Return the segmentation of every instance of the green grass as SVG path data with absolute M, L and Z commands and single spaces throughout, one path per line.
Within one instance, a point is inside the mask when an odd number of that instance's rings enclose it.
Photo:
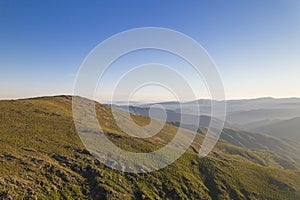
M 157 171 L 145 174 L 122 173 L 107 167 L 98 161 L 86 151 L 77 134 L 73 122 L 71 97 L 62 96 L 60 97 L 46 97 L 33 99 L 10 101 L 0 101 L 0 199 L 137 199 L 265 199 L 300 199 L 300 172 L 297 168 L 297 164 L 286 158 L 271 151 L 255 151 L 235 146 L 223 141 L 219 142 L 211 154 L 204 159 L 200 159 L 195 151 L 199 149 L 204 136 L 198 134 L 191 148 L 180 158 L 171 165 Z M 109 108 L 97 104 L 97 110 L 99 121 L 103 126 L 103 130 L 112 141 L 122 148 L 135 152 L 148 152 L 160 148 L 173 138 L 178 128 L 169 124 L 165 125 L 162 131 L 155 136 L 148 139 L 133 138 L 122 132 L 114 122 Z M 138 124 L 145 125 L 149 122 L 149 118 L 141 116 L 132 116 Z M 129 120 L 123 112 L 118 113 L 124 121 Z M 295 170 L 288 169 L 293 164 Z

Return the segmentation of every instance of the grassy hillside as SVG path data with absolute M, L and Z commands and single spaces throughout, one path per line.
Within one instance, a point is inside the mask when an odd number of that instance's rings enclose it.
M 270 136 L 270 135 L 236 129 L 229 124 L 225 122 L 225 127 L 222 132 L 221 139 L 227 142 L 236 146 L 248 148 L 256 150 L 271 151 L 273 156 L 276 155 L 275 161 L 276 160 L 286 167 L 293 169 L 297 168 L 300 163 L 300 141 L 293 141 Z M 166 110 L 167 120 L 170 124 L 191 130 L 197 130 L 198 127 L 194 127 L 193 125 L 180 124 L 181 114 L 171 110 Z M 199 127 L 198 132 L 204 134 L 208 131 L 206 128 L 209 124 L 212 118 L 203 114 L 199 119 Z M 149 107 L 143 107 L 131 106 L 128 108 L 128 112 L 142 115 L 147 116 L 149 115 Z M 297 118 L 288 123 L 291 127 L 289 128 L 295 131 L 290 133 L 295 136 L 297 123 L 295 122 L 300 118 Z M 127 110 L 125 106 L 117 106 L 117 108 L 123 110 Z M 195 116 L 184 114 L 184 117 L 188 119 Z M 288 133 L 288 131 L 285 131 L 280 134 Z M 278 129 L 276 132 L 273 128 L 275 134 L 278 133 Z M 287 126 L 284 126 L 287 130 Z M 271 133 L 270 129 L 268 133 Z
M 82 144 L 75 130 L 73 122 L 71 107 L 71 97 L 66 96 L 7 101 L 0 101 L 0 199 L 141 199 L 276 199 L 280 200 L 287 199 L 300 199 L 300 171 L 296 170 L 297 165 L 287 158 L 284 162 L 272 152 L 255 151 L 231 145 L 221 140 L 214 150 L 207 158 L 199 159 L 197 152 L 204 136 L 199 133 L 192 146 L 182 157 L 166 168 L 146 174 L 138 174 L 124 173 L 108 168 L 92 157 Z M 124 149 L 141 152 L 147 152 L 165 145 L 176 134 L 177 128 L 167 123 L 159 134 L 148 139 L 134 139 L 121 131 L 114 122 L 109 108 L 97 104 L 96 108 L 100 122 L 103 126 L 103 130 L 111 140 Z M 146 124 L 150 121 L 147 117 L 136 115 L 133 119 L 140 124 Z M 295 165 L 292 171 L 289 165 Z
M 247 131 L 238 130 L 231 128 L 224 128 L 221 135 L 221 139 L 222 139 L 234 145 L 252 149 L 260 150 L 269 151 L 276 153 L 282 157 L 289 158 L 293 160 L 297 163 L 300 164 L 300 142 L 296 141 L 292 141 L 278 138 L 270 136 L 265 134 L 255 133 Z

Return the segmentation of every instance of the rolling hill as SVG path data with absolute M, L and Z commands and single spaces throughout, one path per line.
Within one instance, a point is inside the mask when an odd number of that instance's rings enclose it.
M 275 129 L 278 127 L 273 127 L 274 133 L 271 130 L 265 132 L 273 135 L 268 134 L 258 133 L 259 131 L 264 132 L 263 129 L 255 129 L 255 127 L 253 131 L 247 131 L 239 129 L 234 127 L 228 123 L 225 123 L 225 126 L 220 137 L 223 140 L 233 145 L 247 148 L 251 149 L 258 150 L 270 151 L 275 152 L 285 157 L 289 157 L 295 162 L 300 164 L 300 141 L 295 141 L 283 139 L 280 138 L 289 138 L 287 137 L 280 137 L 280 133 L 283 134 L 283 132 L 279 132 L 280 129 Z M 211 120 L 211 116 L 201 115 L 199 118 L 199 123 L 197 128 L 191 125 L 187 124 L 180 124 L 180 120 L 182 116 L 187 118 L 191 118 L 196 117 L 191 115 L 178 113 L 172 110 L 166 110 L 166 118 L 167 122 L 175 126 L 191 130 L 197 130 L 204 135 L 207 131 L 207 127 Z M 149 107 L 143 107 L 131 106 L 127 108 L 126 106 L 118 106 L 114 107 L 121 110 L 128 111 L 133 114 L 137 114 L 147 116 L 149 116 Z M 298 135 L 297 130 L 298 124 L 294 122 L 291 128 L 289 123 L 286 127 L 286 131 L 285 133 L 289 133 L 293 136 Z M 289 127 L 294 131 L 288 132 L 288 127 Z M 261 124 L 267 124 L 264 120 Z M 159 120 L 161 116 L 158 115 L 157 117 Z M 248 125 L 248 129 L 250 129 L 250 125 Z M 214 118 L 215 121 L 219 119 Z M 278 135 L 275 134 L 278 133 Z
M 256 131 L 267 133 L 274 136 L 282 138 L 287 138 L 291 140 L 296 140 L 300 141 L 300 128 L 299 130 L 300 122 L 300 117 L 295 117 L 297 118 L 294 118 L 286 120 L 278 120 L 274 122 L 271 122 L 266 124 L 262 124 L 255 128 L 253 129 Z
M 94 158 L 81 142 L 74 126 L 72 112 L 72 96 L 58 96 L 19 100 L 10 100 L 0 101 L 0 199 L 7 199 L 204 199 L 238 199 L 300 199 L 300 175 L 299 166 L 291 159 L 278 155 L 272 151 L 262 151 L 239 147 L 220 140 L 210 155 L 204 158 L 199 158 L 198 151 L 204 136 L 199 133 L 189 150 L 180 158 L 169 166 L 154 172 L 142 174 L 125 173 L 109 168 Z M 170 124 L 165 124 L 162 130 L 155 136 L 145 139 L 132 138 L 118 128 L 112 116 L 111 109 L 96 102 L 96 109 L 100 123 L 103 127 L 103 131 L 111 141 L 124 149 L 139 152 L 148 152 L 163 146 L 173 138 L 178 128 Z M 150 121 L 148 117 L 139 115 L 132 115 L 133 119 L 140 125 L 146 125 Z M 120 116 L 127 120 L 123 112 L 119 111 Z
M 242 130 L 246 130 L 254 132 L 262 132 L 285 139 L 294 139 L 299 140 L 299 136 L 300 124 L 298 123 L 300 116 L 300 98 L 283 98 L 279 99 L 267 97 L 265 98 L 252 99 L 230 100 L 226 100 L 227 108 L 227 113 L 226 118 L 227 126 L 235 127 Z M 134 113 L 142 114 L 145 115 L 144 112 L 140 112 L 143 108 L 145 110 L 151 106 L 158 104 L 162 105 L 172 116 L 172 112 L 177 113 L 181 113 L 180 107 L 189 112 L 182 114 L 189 115 L 193 115 L 195 109 L 199 107 L 201 112 L 201 116 L 209 116 L 211 109 L 211 100 L 201 99 L 199 100 L 184 102 L 162 102 L 147 104 L 134 104 L 135 109 L 131 108 Z M 225 102 L 220 101 L 213 101 L 216 104 Z M 177 121 L 179 120 L 169 118 L 169 121 Z M 120 108 L 124 108 L 124 106 L 120 106 Z M 217 118 L 218 112 L 216 116 Z

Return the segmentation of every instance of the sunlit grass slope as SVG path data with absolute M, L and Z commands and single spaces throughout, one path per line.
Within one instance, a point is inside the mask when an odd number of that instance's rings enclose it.
M 255 151 L 235 146 L 221 140 L 208 157 L 200 159 L 197 153 L 204 135 L 198 134 L 192 147 L 179 159 L 171 165 L 161 170 L 145 174 L 136 174 L 124 173 L 108 168 L 92 157 L 82 144 L 76 132 L 72 115 L 72 99 L 68 96 L 59 96 L 20 100 L 0 101 L 0 199 L 7 199 L 135 199 L 270 199 L 300 199 L 300 172 L 297 165 L 291 160 L 277 161 L 283 158 L 272 152 Z M 160 148 L 173 138 L 178 128 L 167 123 L 159 134 L 148 139 L 140 139 L 131 137 L 120 130 L 113 120 L 110 108 L 97 104 L 96 108 L 100 123 L 108 137 L 119 146 L 130 151 L 141 152 L 148 152 Z M 151 120 L 143 116 L 132 116 L 138 124 L 145 125 Z M 127 120 L 124 113 L 120 112 L 120 116 Z

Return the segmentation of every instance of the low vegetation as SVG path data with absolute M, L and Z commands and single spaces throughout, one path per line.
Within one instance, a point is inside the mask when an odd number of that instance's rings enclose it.
M 218 200 L 229 199 L 300 199 L 300 177 L 299 164 L 295 160 L 270 150 L 253 150 L 230 144 L 223 140 L 219 142 L 211 154 L 204 158 L 198 158 L 198 151 L 204 135 L 198 134 L 191 148 L 180 158 L 171 165 L 163 169 L 149 173 L 142 174 L 124 173 L 107 167 L 92 156 L 81 142 L 74 126 L 72 114 L 72 98 L 68 96 L 57 96 L 20 100 L 0 101 L 0 199 L 7 199 L 201 199 L 205 200 L 214 199 Z M 117 145 L 128 150 L 138 152 L 148 152 L 161 147 L 172 139 L 178 128 L 167 123 L 159 134 L 148 139 L 133 139 L 119 129 L 112 117 L 110 108 L 97 104 L 96 108 L 99 119 L 105 133 Z M 134 120 L 140 124 L 147 124 L 150 120 L 146 116 L 133 115 Z M 120 111 L 120 115 L 127 116 Z

